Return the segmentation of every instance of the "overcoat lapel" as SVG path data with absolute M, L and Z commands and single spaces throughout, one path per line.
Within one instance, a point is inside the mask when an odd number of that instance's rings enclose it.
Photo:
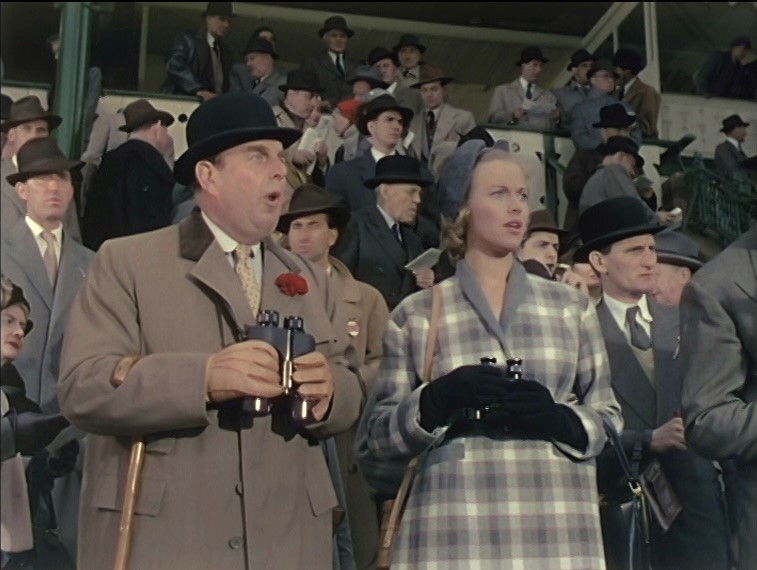
M 407 253 L 400 242 L 396 239 L 391 230 L 387 225 L 377 208 L 372 208 L 368 220 L 367 228 L 381 248 L 385 250 L 394 263 L 404 271 L 404 267 L 407 262 Z
M 13 247 L 9 253 L 16 261 L 28 277 L 47 307 L 48 311 L 52 308 L 54 291 L 47 274 L 37 243 L 23 217 L 17 222 L 12 231 L 11 240 Z

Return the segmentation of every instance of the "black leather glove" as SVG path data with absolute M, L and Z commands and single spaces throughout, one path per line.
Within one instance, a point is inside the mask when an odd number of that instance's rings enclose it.
M 12 424 L 15 438 L 16 450 L 23 455 L 31 455 L 54 440 L 60 431 L 70 424 L 62 414 L 44 414 L 32 412 L 21 412 L 13 415 Z
M 427 431 L 431 431 L 437 427 L 445 424 L 455 410 L 463 408 L 475 408 L 479 409 L 493 404 L 501 400 L 506 389 L 508 380 L 503 369 L 487 364 L 462 366 L 445 375 L 434 380 L 422 391 L 419 402 L 420 414 L 420 425 Z
M 533 380 L 516 380 L 510 382 L 508 394 L 501 401 L 499 409 L 509 415 L 508 424 L 510 428 L 532 435 L 546 439 L 553 439 L 569 445 L 584 452 L 588 444 L 588 437 L 578 416 L 568 407 L 555 402 L 548 388 Z
M 61 447 L 54 455 L 50 455 L 47 466 L 50 476 L 54 478 L 58 478 L 71 472 L 75 467 L 80 450 L 79 440 L 73 439 Z

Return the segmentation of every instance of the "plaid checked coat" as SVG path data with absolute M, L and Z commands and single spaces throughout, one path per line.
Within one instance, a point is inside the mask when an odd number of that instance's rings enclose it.
M 602 450 L 606 440 L 600 416 L 607 416 L 620 431 L 622 424 L 620 409 L 611 389 L 609 365 L 595 310 L 587 298 L 571 288 L 527 274 L 520 264 L 513 265 L 505 310 L 500 322 L 495 318 L 473 273 L 464 260 L 458 263 L 456 275 L 438 284 L 443 295 L 432 379 L 467 364 L 476 364 L 482 356 L 495 356 L 498 363 L 505 363 L 507 353 L 524 359 L 524 375 L 548 385 L 556 401 L 570 406 L 580 418 L 589 437 L 585 453 L 561 443 L 511 438 L 464 437 L 444 442 L 444 427 L 428 434 L 418 423 L 422 368 L 431 312 L 431 290 L 424 290 L 405 299 L 392 313 L 384 337 L 384 357 L 373 393 L 361 421 L 357 445 L 361 458 L 377 472 L 384 461 L 387 476 L 397 463 L 405 462 L 434 444 L 416 479 L 397 538 L 392 568 L 419 568 L 600 569 L 605 567 L 598 509 L 594 458 Z

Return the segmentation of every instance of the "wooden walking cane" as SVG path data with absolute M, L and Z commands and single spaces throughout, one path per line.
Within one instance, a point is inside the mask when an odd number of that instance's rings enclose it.
M 127 474 L 119 528 L 119 532 L 114 570 L 127 570 L 133 534 L 133 525 L 134 511 L 138 494 L 145 452 L 145 442 L 140 438 L 136 438 L 131 445 L 130 459 Z M 141 357 L 137 356 L 130 356 L 121 359 L 115 369 L 111 381 L 112 385 L 117 389 L 124 382 L 129 371 Z

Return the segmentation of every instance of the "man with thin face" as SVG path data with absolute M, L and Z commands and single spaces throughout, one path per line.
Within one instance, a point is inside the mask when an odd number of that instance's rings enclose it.
M 201 14 L 203 24 L 197 33 L 182 32 L 176 38 L 166 62 L 166 78 L 161 89 L 163 93 L 181 94 L 199 97 L 202 101 L 206 101 L 224 92 L 228 92 L 230 87 L 229 76 L 234 57 L 231 49 L 223 40 L 230 27 L 234 15 L 232 2 L 208 2 L 206 9 Z
M 717 475 L 714 466 L 688 449 L 681 412 L 681 391 L 678 354 L 679 316 L 677 308 L 659 305 L 652 297 L 656 284 L 656 269 L 655 235 L 665 227 L 649 222 L 645 205 L 636 198 L 622 196 L 606 200 L 588 209 L 579 217 L 578 226 L 583 243 L 573 258 L 578 262 L 588 261 L 601 277 L 603 296 L 597 310 L 611 366 L 611 384 L 623 411 L 624 427 L 621 436 L 627 455 L 634 450 L 641 453 L 642 465 L 658 460 L 681 504 L 685 506 L 667 532 L 652 522 L 653 567 L 658 568 L 728 568 L 726 526 Z M 598 460 L 598 480 L 600 493 L 616 493 L 620 472 L 614 450 L 605 450 Z M 617 567 L 617 549 L 609 545 L 604 549 L 609 567 Z
M 568 84 L 552 90 L 557 100 L 557 104 L 560 111 L 560 126 L 566 130 L 570 130 L 570 113 L 573 107 L 578 103 L 588 98 L 590 89 L 588 73 L 592 68 L 597 59 L 592 53 L 582 48 L 572 54 L 567 70 L 572 71 L 573 75 Z
M 333 110 L 339 102 L 352 96 L 352 87 L 345 81 L 354 71 L 359 63 L 346 54 L 350 38 L 354 35 L 354 31 L 349 28 L 344 17 L 340 16 L 333 16 L 326 19 L 318 33 L 326 48 L 316 55 L 305 60 L 302 65 L 301 69 L 315 73 L 323 90 L 323 104 Z

